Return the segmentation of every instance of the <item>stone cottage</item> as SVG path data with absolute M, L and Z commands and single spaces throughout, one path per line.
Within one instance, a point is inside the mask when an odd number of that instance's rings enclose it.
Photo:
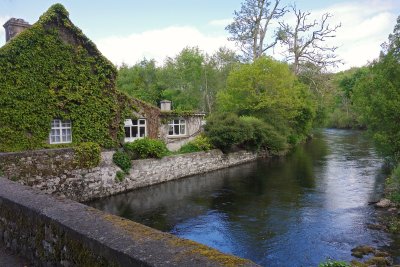
M 161 110 L 159 108 L 128 96 L 116 90 L 115 84 L 117 71 L 114 65 L 102 55 L 93 42 L 86 37 L 70 20 L 68 12 L 61 4 L 55 4 L 32 25 L 21 19 L 11 19 L 5 23 L 7 44 L 0 48 L 0 117 L 0 152 L 6 152 L 65 146 L 89 141 L 99 143 L 103 148 L 114 147 L 123 142 L 130 142 L 144 137 L 164 139 L 170 149 L 175 150 L 199 133 L 203 124 L 204 114 L 188 113 L 181 114 L 171 111 L 171 103 L 163 102 Z

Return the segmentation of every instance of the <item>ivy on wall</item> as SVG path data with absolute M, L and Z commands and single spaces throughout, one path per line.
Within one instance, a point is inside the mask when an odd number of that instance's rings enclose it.
M 95 142 L 104 147 L 112 147 L 116 145 L 122 128 L 121 123 L 121 118 L 127 109 L 126 98 L 115 89 L 116 70 L 112 63 L 102 56 L 95 46 L 68 18 L 68 13 L 62 5 L 56 4 L 40 17 L 39 21 L 0 48 L 0 151 L 18 151 L 48 147 L 49 134 L 52 120 L 56 118 L 72 121 L 72 139 L 74 144 L 85 142 Z

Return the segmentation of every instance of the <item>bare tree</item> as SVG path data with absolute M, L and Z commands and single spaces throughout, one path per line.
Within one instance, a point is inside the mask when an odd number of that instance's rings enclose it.
M 330 46 L 325 43 L 328 39 L 336 37 L 336 30 L 341 27 L 341 24 L 331 27 L 328 21 L 332 16 L 330 13 L 323 14 L 320 20 L 315 20 L 309 23 L 308 19 L 311 14 L 310 12 L 303 12 L 294 5 L 291 7 L 295 15 L 295 25 L 293 27 L 286 23 L 282 22 L 279 23 L 281 28 L 279 35 L 281 43 L 288 48 L 285 53 L 287 61 L 292 62 L 294 71 L 297 75 L 301 70 L 301 66 L 308 62 L 321 68 L 319 69 L 324 69 L 328 66 L 335 66 L 341 62 L 335 53 L 337 46 Z
M 237 46 L 239 46 L 247 59 L 255 59 L 260 57 L 269 49 L 276 45 L 278 41 L 277 35 L 274 36 L 274 40 L 267 44 L 265 41 L 267 31 L 272 21 L 281 17 L 287 12 L 285 7 L 279 9 L 280 0 L 275 0 L 273 3 L 269 0 L 246 0 L 242 3 L 240 11 L 234 11 L 234 22 L 233 22 L 225 28 L 232 35 L 227 40 L 235 41 Z

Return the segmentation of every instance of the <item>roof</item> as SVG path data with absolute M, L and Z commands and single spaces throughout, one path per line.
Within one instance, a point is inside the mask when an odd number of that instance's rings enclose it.
M 39 30 L 50 30 L 53 28 L 60 28 L 60 36 L 64 41 L 73 45 L 80 45 L 87 49 L 90 55 L 100 58 L 106 64 L 110 66 L 117 72 L 115 66 L 98 50 L 96 46 L 88 37 L 83 34 L 82 30 L 74 25 L 69 18 L 69 14 L 63 5 L 58 3 L 51 6 L 46 12 L 42 14 L 37 22 L 32 25 L 32 27 L 28 28 L 7 42 L 4 46 L 0 47 L 0 55 L 12 51 L 14 46 L 19 46 L 24 41 L 32 37 Z M 69 38 L 68 35 L 72 35 L 74 38 Z

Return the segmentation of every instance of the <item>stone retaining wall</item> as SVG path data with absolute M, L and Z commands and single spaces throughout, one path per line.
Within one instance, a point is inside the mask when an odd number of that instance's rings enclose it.
M 42 190 L 50 194 L 65 196 L 71 199 L 82 202 L 123 192 L 137 188 L 159 183 L 232 166 L 255 160 L 260 156 L 256 153 L 241 151 L 229 154 L 224 154 L 218 150 L 185 154 L 165 157 L 161 159 L 136 160 L 132 162 L 132 169 L 122 182 L 116 180 L 116 173 L 119 169 L 112 161 L 113 151 L 102 152 L 100 165 L 92 169 L 76 169 L 74 162 L 74 152 L 70 149 L 56 149 L 54 150 L 47 150 L 17 153 L 0 153 L 0 173 L 10 179 Z
M 26 186 L 21 185 L 0 177 L 0 242 L 15 252 L 28 258 L 36 266 L 131 266 L 257 266 L 253 262 L 228 255 L 191 241 L 178 238 L 169 234 L 161 232 L 119 217 L 107 214 L 68 199 L 51 196 Z

